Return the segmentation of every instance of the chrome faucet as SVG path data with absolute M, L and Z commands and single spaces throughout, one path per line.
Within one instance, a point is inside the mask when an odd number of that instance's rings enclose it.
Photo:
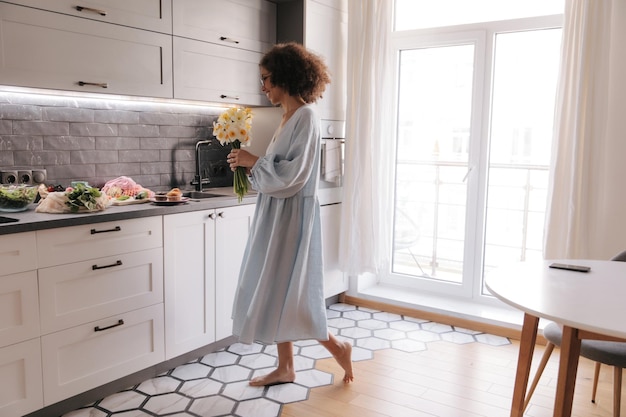
M 211 145 L 212 141 L 210 140 L 202 140 L 197 142 L 195 146 L 196 168 L 196 172 L 193 180 L 189 185 L 195 185 L 195 190 L 201 192 L 204 184 L 210 184 L 210 178 L 202 178 L 200 155 L 200 146 L 205 145 Z

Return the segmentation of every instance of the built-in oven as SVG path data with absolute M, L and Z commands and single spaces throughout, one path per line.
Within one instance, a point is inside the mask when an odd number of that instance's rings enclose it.
M 341 121 L 322 120 L 321 125 L 322 139 L 320 169 L 319 199 L 321 205 L 341 203 L 343 198 L 343 180 L 344 166 L 345 144 L 345 122 Z

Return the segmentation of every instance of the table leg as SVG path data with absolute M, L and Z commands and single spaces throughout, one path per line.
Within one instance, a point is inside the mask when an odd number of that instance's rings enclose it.
M 525 397 L 528 384 L 531 366 L 532 358 L 535 346 L 538 328 L 539 318 L 525 313 L 524 318 L 521 337 L 516 375 L 513 396 L 511 411 L 510 417 L 522 417 L 524 412 Z
M 581 346 L 581 341 L 578 337 L 577 330 L 568 326 L 563 326 L 563 332 L 560 356 L 560 360 L 554 411 L 553 417 L 570 417 L 571 415 L 577 369 Z

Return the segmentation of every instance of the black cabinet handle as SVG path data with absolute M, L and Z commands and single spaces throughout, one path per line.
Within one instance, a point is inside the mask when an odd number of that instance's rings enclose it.
M 120 326 L 124 324 L 124 321 L 121 319 L 119 319 L 117 323 L 109 326 L 103 327 L 98 326 L 94 327 L 94 331 L 97 332 L 103 331 Z
M 82 11 L 95 13 L 100 15 L 102 16 L 106 16 L 107 14 L 108 13 L 104 10 L 94 8 L 79 6 L 75 6 L 76 10 L 80 12 Z
M 225 99 L 227 98 L 237 100 L 241 99 L 237 96 L 230 96 L 222 94 L 221 96 L 220 94 L 220 98 Z
M 91 229 L 91 233 L 92 235 L 94 234 L 112 232 L 121 231 L 121 227 L 119 226 L 114 227 L 116 228 L 111 229 L 101 230 Z
M 122 261 L 121 260 L 117 260 L 115 263 L 107 265 L 101 266 L 96 265 L 92 265 L 92 270 L 96 270 L 109 268 L 122 265 Z
M 94 86 L 104 88 L 108 88 L 108 83 L 99 83 L 82 81 L 78 81 L 78 85 L 81 86 Z
M 220 39 L 222 41 L 230 42 L 232 43 L 239 44 L 239 41 L 233 39 L 228 37 L 221 36 Z

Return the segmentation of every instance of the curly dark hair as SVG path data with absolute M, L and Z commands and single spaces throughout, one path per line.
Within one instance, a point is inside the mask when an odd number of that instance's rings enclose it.
M 258 64 L 271 74 L 269 80 L 275 86 L 282 87 L 289 95 L 299 96 L 307 103 L 314 103 L 321 97 L 326 87 L 331 81 L 328 69 L 323 59 L 319 56 L 307 50 L 303 45 L 294 42 L 275 44 L 264 56 Z

